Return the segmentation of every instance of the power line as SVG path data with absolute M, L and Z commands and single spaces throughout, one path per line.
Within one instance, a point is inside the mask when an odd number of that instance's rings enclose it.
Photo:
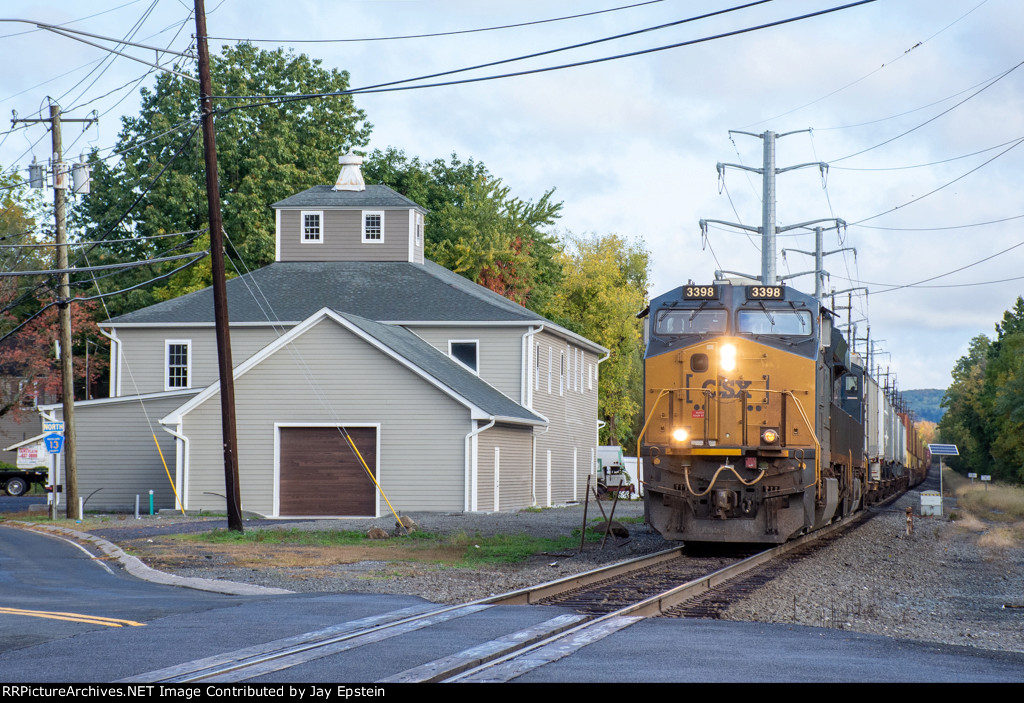
M 970 224 L 938 227 L 914 228 L 904 228 L 886 227 L 852 224 L 849 226 L 856 226 L 867 229 L 890 231 L 925 231 L 927 232 L 948 230 L 965 229 L 1010 221 L 1024 218 L 1024 214 L 999 219 Z
M 585 17 L 620 11 L 658 3 L 665 0 L 648 0 L 643 2 L 601 10 L 540 20 L 480 28 L 431 33 L 391 36 L 356 38 L 320 39 L 290 39 L 246 38 L 211 36 L 206 38 L 216 40 L 256 43 L 280 43 L 284 44 L 301 43 L 332 43 L 385 41 L 440 37 L 500 30 L 558 22 Z
M 530 59 L 585 47 L 660 30 L 748 8 L 752 6 L 763 4 L 773 0 L 757 0 L 749 3 L 666 23 L 593 40 L 510 58 L 489 62 L 468 67 L 441 72 L 403 80 L 374 85 L 354 90 L 360 92 L 366 92 L 371 89 L 428 79 L 491 67 Z M 256 95 L 246 96 L 212 96 L 219 99 L 256 99 L 276 96 Z
M 934 189 L 920 196 L 875 215 L 849 223 L 851 225 L 858 225 L 864 222 L 878 218 L 919 201 L 939 191 L 944 189 L 971 174 L 979 170 L 993 161 L 999 158 L 1024 142 L 1024 138 L 1020 138 L 1009 147 L 972 169 Z
M 116 243 L 129 242 L 136 242 L 145 240 L 158 239 L 192 234 L 205 232 L 206 228 L 188 231 L 119 239 L 99 240 L 84 240 L 76 242 L 68 242 L 59 246 L 87 246 Z M 0 249 L 17 248 L 52 248 L 60 245 L 53 243 L 37 243 L 39 244 L 0 245 Z M 20 233 L 19 235 L 7 235 L 0 238 L 2 240 L 8 237 L 36 233 L 33 231 Z
M 906 111 L 885 117 L 847 125 L 840 125 L 829 127 L 819 127 L 815 129 L 818 131 L 833 131 L 856 128 L 876 124 L 909 115 L 946 102 L 966 93 L 998 77 L 998 73 L 945 97 Z
M 927 125 L 962 105 L 994 85 L 1024 64 L 1024 60 L 1000 74 L 978 90 L 959 102 L 929 119 L 915 126 L 910 129 L 880 143 L 845 156 L 829 160 L 830 164 L 845 160 L 862 154 L 888 144 L 909 134 Z
M 977 155 L 991 151 L 1024 139 L 1024 137 L 1019 137 L 1000 144 L 967 154 L 937 161 L 921 164 L 893 167 L 863 168 L 837 166 L 832 168 L 839 170 L 856 171 L 890 171 L 905 170 L 928 167 L 943 164 Z
M 281 95 L 212 96 L 219 99 L 250 99 L 263 101 L 217 110 L 222 114 L 230 111 L 303 100 L 361 94 L 399 91 L 450 86 L 536 74 L 618 60 L 707 42 L 783 25 L 832 13 L 875 2 L 877 0 L 859 0 L 851 3 L 793 17 L 696 39 L 610 56 L 564 64 L 495 75 L 411 86 L 404 86 L 400 84 L 468 71 L 488 66 L 519 60 L 576 47 L 569 47 L 445 72 L 395 81 L 354 89 L 324 93 Z M 738 8 L 732 8 L 715 14 L 719 14 Z
M 171 261 L 179 260 L 200 254 L 204 255 L 208 252 L 196 252 L 140 261 L 99 265 L 86 267 L 72 267 L 65 269 L 54 269 L 19 271 L 0 271 L 0 278 L 32 276 L 48 276 L 60 274 L 82 273 L 105 270 L 118 270 Z
M 944 273 L 933 276 L 913 283 L 905 284 L 898 284 L 871 282 L 861 282 L 868 285 L 879 286 L 891 286 L 879 291 L 872 291 L 872 295 L 875 295 L 911 287 L 960 287 L 968 285 L 981 285 L 979 284 L 965 284 L 942 286 L 922 286 L 922 284 L 948 276 L 978 265 L 1007 253 L 1024 245 L 1024 240 L 1007 248 L 986 257 Z M 1010 278 L 1000 282 L 1019 280 L 1016 278 Z M 847 278 L 843 280 L 852 280 Z
M 130 0 L 130 1 L 112 8 L 84 17 L 58 24 L 53 26 L 62 27 L 104 15 L 143 1 L 144 0 Z M 36 29 L 26 30 L 21 32 L 17 32 L 4 35 L 0 35 L 0 39 L 43 31 L 37 27 Z
M 865 80 L 880 71 L 905 57 L 954 25 L 958 23 L 987 2 L 989 0 L 983 0 L 979 4 L 924 40 L 918 42 L 899 55 L 863 76 L 812 101 L 800 106 L 776 115 L 742 127 L 740 129 L 745 129 L 784 117 L 823 101 Z

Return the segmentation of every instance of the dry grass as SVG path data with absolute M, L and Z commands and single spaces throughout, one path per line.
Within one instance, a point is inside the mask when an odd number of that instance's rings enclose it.
M 960 517 L 956 522 L 957 529 L 962 532 L 979 533 L 976 544 L 981 548 L 996 551 L 1018 548 L 1024 540 L 1024 488 L 1000 483 L 983 484 L 979 481 L 972 481 L 948 469 L 942 474 L 947 494 L 952 493 L 956 498 Z
M 969 532 L 979 533 L 984 532 L 987 528 L 986 524 L 970 513 L 964 513 L 960 519 L 956 520 L 956 525 L 958 529 Z
M 964 486 L 957 489 L 956 494 L 958 505 L 970 512 L 988 519 L 1000 522 L 1012 522 L 1024 519 L 1024 488 L 999 484 L 987 486 Z
M 131 552 L 148 563 L 170 566 L 183 566 L 200 562 L 215 563 L 222 566 L 249 568 L 293 568 L 326 567 L 341 564 L 350 564 L 362 561 L 415 561 L 454 565 L 464 557 L 464 549 L 449 545 L 427 547 L 411 545 L 407 547 L 398 545 L 378 546 L 348 546 L 275 545 L 244 543 L 210 544 L 198 545 L 191 541 L 161 540 L 154 543 L 132 543 Z
M 997 550 L 1011 549 L 1017 546 L 1020 538 L 1019 531 L 1009 527 L 997 527 L 980 536 L 977 543 L 979 547 Z

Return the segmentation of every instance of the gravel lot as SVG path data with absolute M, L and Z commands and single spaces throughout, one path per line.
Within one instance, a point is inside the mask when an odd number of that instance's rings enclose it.
M 919 506 L 919 492 L 913 490 L 843 538 L 799 562 L 723 614 L 728 619 L 821 626 L 923 641 L 1024 652 L 1024 552 L 1020 525 L 1016 525 L 1016 541 L 993 537 L 1009 532 L 1006 525 L 985 524 L 975 519 L 955 521 L 916 517 L 914 534 L 906 536 L 905 505 Z M 589 542 L 581 555 L 574 549 L 563 553 L 538 555 L 518 566 L 476 569 L 448 568 L 381 560 L 331 563 L 314 566 L 233 566 L 218 553 L 192 554 L 177 560 L 160 556 L 161 534 L 206 530 L 226 524 L 224 520 L 166 517 L 114 520 L 88 531 L 122 545 L 154 567 L 181 575 L 232 580 L 300 591 L 349 591 L 418 595 L 436 602 L 462 602 L 535 584 L 611 562 L 675 546 L 641 524 L 626 523 L 632 535 L 626 540 L 613 540 L 604 548 Z M 582 523 L 582 505 L 531 512 L 488 514 L 410 514 L 423 531 L 487 535 L 520 533 L 548 537 L 568 536 Z M 247 521 L 245 529 L 367 530 L 375 526 L 391 531 L 395 521 L 383 518 L 376 520 L 316 521 Z M 643 517 L 641 502 L 622 502 L 615 517 Z M 589 518 L 599 514 L 591 504 Z

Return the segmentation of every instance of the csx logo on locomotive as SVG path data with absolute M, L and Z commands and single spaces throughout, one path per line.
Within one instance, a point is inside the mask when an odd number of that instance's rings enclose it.
M 740 398 L 753 399 L 753 392 L 749 390 L 754 382 L 750 380 L 740 379 L 728 379 L 719 375 L 718 380 L 710 379 L 704 381 L 701 385 L 701 390 L 710 390 L 709 398 L 729 399 Z M 687 403 L 693 402 L 690 387 L 693 374 L 686 374 L 687 388 L 685 398 Z M 770 387 L 770 378 L 766 375 L 764 379 L 766 389 Z M 763 403 L 767 405 L 770 401 L 770 394 Z

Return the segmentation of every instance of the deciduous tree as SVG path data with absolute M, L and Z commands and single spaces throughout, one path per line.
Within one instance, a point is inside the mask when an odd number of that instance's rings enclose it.
M 599 367 L 599 417 L 606 423 L 600 432 L 601 443 L 622 444 L 628 449 L 635 444 L 642 401 L 643 340 L 642 323 L 635 315 L 647 306 L 649 255 L 640 242 L 631 242 L 615 234 L 583 236 L 567 234 L 562 237 L 565 250 L 556 258 L 562 266 L 562 281 L 546 312 L 552 320 L 608 348 L 611 356 Z
M 559 218 L 562 204 L 553 200 L 553 189 L 546 192 L 535 202 L 513 196 L 509 187 L 489 173 L 484 165 L 471 159 L 465 162 L 453 154 L 449 162 L 439 159 L 424 163 L 418 157 L 410 159 L 399 149 L 371 152 L 363 169 L 367 181 L 386 185 L 430 209 L 425 232 L 427 258 L 535 311 L 542 311 L 547 305 L 559 281 L 562 267 L 556 262 L 557 240 L 546 230 Z
M 224 227 L 229 241 L 228 254 L 243 259 L 247 268 L 256 268 L 274 260 L 274 215 L 269 205 L 313 185 L 335 182 L 338 156 L 348 148 L 366 145 L 372 127 L 349 95 L 300 101 L 278 102 L 250 98 L 216 99 L 216 133 Z M 139 116 L 124 118 L 118 145 L 121 159 L 111 165 L 94 157 L 92 193 L 79 210 L 86 237 L 145 236 L 202 229 L 208 224 L 201 139 L 194 132 L 198 115 L 198 90 L 195 83 L 171 74 L 161 74 L 152 90 L 143 88 Z M 265 51 L 244 43 L 225 48 L 210 60 L 215 95 L 250 96 L 341 91 L 349 88 L 349 73 L 323 67 L 319 61 L 281 49 Z M 195 248 L 184 236 L 167 240 L 135 241 L 107 247 L 93 254 L 99 260 L 135 260 L 161 254 L 174 247 Z M 114 315 L 209 284 L 209 278 L 194 275 L 171 279 L 156 298 L 150 289 L 108 302 Z M 154 276 L 153 269 L 143 269 L 118 277 L 121 285 Z

